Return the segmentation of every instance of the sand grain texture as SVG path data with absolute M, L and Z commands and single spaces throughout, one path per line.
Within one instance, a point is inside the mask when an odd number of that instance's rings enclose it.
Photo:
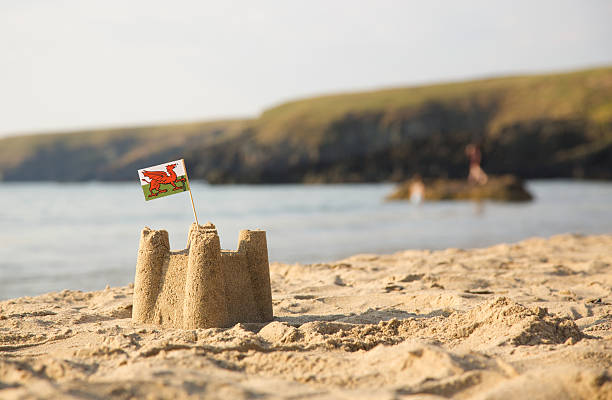
M 131 322 L 133 287 L 113 288 L 89 293 L 66 291 L 0 302 L 0 398 L 123 399 L 137 398 L 404 399 L 472 398 L 477 399 L 612 399 L 612 236 L 582 236 L 564 235 L 547 239 L 533 239 L 476 250 L 406 251 L 390 255 L 357 255 L 335 263 L 307 265 L 270 264 L 275 321 L 268 323 L 237 324 L 230 328 L 176 329 Z

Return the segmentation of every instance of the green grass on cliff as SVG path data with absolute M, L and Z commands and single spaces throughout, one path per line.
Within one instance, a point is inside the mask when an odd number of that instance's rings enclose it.
M 273 142 L 289 135 L 295 140 L 311 142 L 320 140 L 329 124 L 350 113 L 382 113 L 390 116 L 399 110 L 416 109 L 429 102 L 460 104 L 469 101 L 483 104 L 498 102 L 497 112 L 489 127 L 489 132 L 494 135 L 503 125 L 537 119 L 586 118 L 597 124 L 610 124 L 612 120 L 612 67 L 561 74 L 508 77 L 433 85 L 324 96 L 289 102 L 265 111 L 255 123 L 258 129 L 258 138 L 265 142 Z
M 151 155 L 166 151 L 170 149 L 178 149 L 202 145 L 216 141 L 220 136 L 227 137 L 242 131 L 246 121 L 242 120 L 221 121 L 155 126 L 98 130 L 18 136 L 0 139 L 0 177 L 2 169 L 14 166 L 35 155 L 45 151 L 60 148 L 70 151 L 91 151 L 100 150 L 107 153 L 115 151 L 122 154 L 106 154 L 107 158 L 114 160 L 115 167 L 129 164 L 135 161 L 146 159 Z
M 608 134 L 612 125 L 612 67 L 567 73 L 496 78 L 472 81 L 322 96 L 289 102 L 269 109 L 254 120 L 234 120 L 142 127 L 19 136 L 0 139 L 0 180 L 3 171 L 58 148 L 64 151 L 94 152 L 97 160 L 110 160 L 118 167 L 146 161 L 172 148 L 180 155 L 182 151 L 225 140 L 248 130 L 254 133 L 254 141 L 270 145 L 286 142 L 312 147 L 317 146 L 324 138 L 330 124 L 352 114 L 376 114 L 382 116 L 382 123 L 393 120 L 395 115 L 400 112 L 405 116 L 431 103 L 451 106 L 459 110 L 474 104 L 486 107 L 493 105 L 494 115 L 489 122 L 487 135 L 497 135 L 502 127 L 514 123 L 540 119 L 567 119 L 578 118 L 603 127 Z

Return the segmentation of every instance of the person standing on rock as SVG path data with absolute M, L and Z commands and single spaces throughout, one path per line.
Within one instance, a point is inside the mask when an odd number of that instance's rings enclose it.
M 470 161 L 469 169 L 468 182 L 473 184 L 482 185 L 486 184 L 488 180 L 488 176 L 482 169 L 480 165 L 482 156 L 480 150 L 478 146 L 474 144 L 468 144 L 465 149 L 466 154 Z

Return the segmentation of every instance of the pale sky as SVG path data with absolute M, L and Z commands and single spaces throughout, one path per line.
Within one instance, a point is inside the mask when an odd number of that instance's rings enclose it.
M 17 133 L 214 119 L 224 117 L 254 117 L 268 107 L 290 99 L 319 94 L 517 73 L 565 70 L 612 65 L 612 0 L 504 1 L 397 1 L 375 0 L 242 1 L 70 0 L 0 0 L 0 136 Z

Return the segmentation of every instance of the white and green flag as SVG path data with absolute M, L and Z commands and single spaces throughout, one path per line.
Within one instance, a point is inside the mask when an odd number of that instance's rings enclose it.
M 189 190 L 188 178 L 185 170 L 184 161 L 180 160 L 174 161 L 138 170 L 139 177 L 144 195 L 146 201 L 151 200 L 178 193 L 181 193 Z

